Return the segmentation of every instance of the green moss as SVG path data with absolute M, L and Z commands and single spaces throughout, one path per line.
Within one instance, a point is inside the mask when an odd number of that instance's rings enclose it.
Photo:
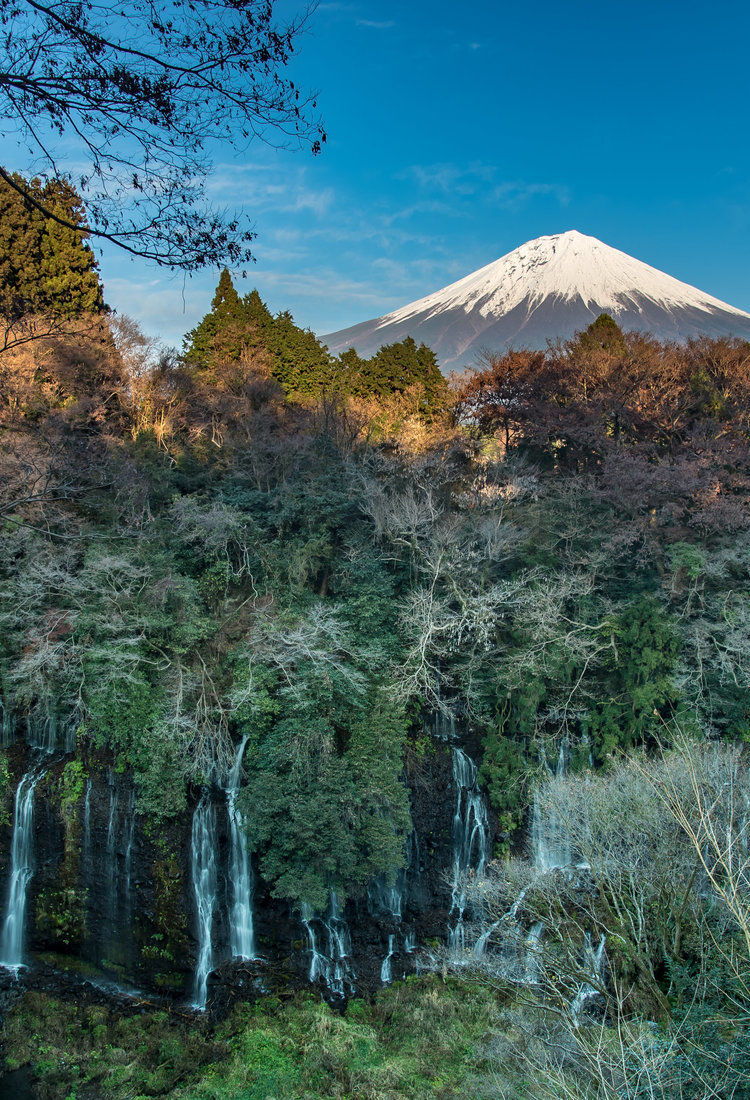
M 5 752 L 0 752 L 0 826 L 9 826 L 12 820 L 13 778 L 10 772 L 7 755 Z
M 36 928 L 58 947 L 71 948 L 78 946 L 83 938 L 85 919 L 84 895 L 76 886 L 62 886 L 55 889 L 50 888 L 40 891 L 36 900 Z
M 8 1068 L 29 1064 L 44 1081 L 44 1095 L 53 1100 L 76 1095 L 105 1095 L 112 1100 L 159 1095 L 174 1100 L 356 1100 L 456 1100 L 460 1097 L 483 1095 L 473 1090 L 473 1076 L 482 1059 L 478 1052 L 496 1009 L 492 991 L 461 982 L 428 978 L 399 983 L 382 992 L 373 1003 L 353 1001 L 343 1017 L 309 994 L 283 1005 L 276 997 L 240 1006 L 218 1026 L 161 1011 L 139 1009 L 129 1016 L 98 1006 L 60 1002 L 41 994 L 26 994 L 7 1016 L 5 1050 Z
M 155 918 L 156 930 L 142 949 L 143 958 L 163 961 L 173 966 L 186 957 L 189 949 L 186 911 L 182 902 L 183 888 L 183 875 L 177 856 L 172 852 L 165 852 L 163 847 L 161 857 L 152 862 L 152 876 L 155 893 Z
M 61 775 L 59 783 L 61 807 L 66 820 L 75 817 L 78 805 L 84 794 L 86 780 L 88 776 L 83 764 L 79 759 L 74 759 L 67 762 Z

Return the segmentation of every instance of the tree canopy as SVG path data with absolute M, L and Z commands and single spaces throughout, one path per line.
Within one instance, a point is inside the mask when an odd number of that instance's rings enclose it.
M 286 72 L 307 13 L 282 26 L 274 21 L 274 0 L 167 0 L 157 8 L 147 0 L 133 0 L 125 7 L 93 2 L 40 3 L 35 0 L 0 0 L 0 117 L 27 150 L 35 170 L 46 179 L 62 175 L 62 156 L 84 163 L 75 182 L 86 202 L 86 227 L 91 234 L 168 267 L 188 271 L 227 260 L 242 263 L 250 259 L 251 230 L 245 219 L 210 207 L 204 199 L 204 183 L 212 168 L 209 147 L 221 143 L 238 147 L 257 138 L 281 144 L 293 142 L 318 152 L 325 137 L 312 96 L 303 94 Z M 63 210 L 3 168 L 0 176 L 28 202 L 69 229 L 82 227 L 82 211 Z
M 241 299 L 226 267 L 222 272 L 209 312 L 185 338 L 185 361 L 190 367 L 211 372 L 224 364 L 237 363 L 254 352 L 262 351 L 265 355 L 270 373 L 282 387 L 286 394 L 298 399 L 316 395 L 331 379 L 331 361 L 325 349 L 310 330 L 300 329 L 287 310 L 273 317 L 255 289 Z
M 102 313 L 105 307 L 96 259 L 84 231 L 70 228 L 65 222 L 74 223 L 82 219 L 82 203 L 76 191 L 64 180 L 53 180 L 43 183 L 37 179 L 29 181 L 15 173 L 12 187 L 0 178 L 0 323 L 4 332 L 0 347 L 5 350 L 39 336 L 59 333 L 71 322 L 78 318 Z M 59 216 L 59 220 L 45 215 L 41 210 L 46 207 Z M 22 198 L 22 189 L 36 200 L 36 204 Z

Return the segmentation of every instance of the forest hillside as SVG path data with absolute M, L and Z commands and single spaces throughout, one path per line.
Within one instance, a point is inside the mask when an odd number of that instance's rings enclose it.
M 4 1005 L 8 1069 L 31 1065 L 43 1096 L 301 1097 L 738 1097 L 750 1096 L 747 1035 L 750 926 L 748 737 L 750 733 L 750 344 L 728 338 L 667 345 L 641 333 L 624 334 L 608 316 L 543 352 L 488 353 L 477 369 L 446 382 L 430 349 L 408 338 L 362 360 L 351 350 L 336 358 L 286 313 L 272 315 L 256 292 L 241 298 L 224 270 L 208 313 L 177 352 L 154 347 L 134 322 L 109 313 L 85 238 L 58 240 L 4 189 L 4 218 L 44 276 L 31 282 L 21 261 L 2 277 L 5 345 L 0 355 L 0 675 Z

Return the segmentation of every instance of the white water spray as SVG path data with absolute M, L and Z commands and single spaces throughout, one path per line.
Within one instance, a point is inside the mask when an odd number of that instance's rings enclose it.
M 248 738 L 247 734 L 239 746 L 226 791 L 230 838 L 230 875 L 233 893 L 230 915 L 230 943 L 232 956 L 245 959 L 255 959 L 256 955 L 252 901 L 254 883 L 248 847 L 245 821 L 236 803 L 240 785 L 242 759 Z
M 392 965 L 391 961 L 395 953 L 395 935 L 391 934 L 388 939 L 388 952 L 381 966 L 381 983 L 385 985 L 392 983 Z
M 35 787 L 46 770 L 46 763 L 38 760 L 21 779 L 15 797 L 13 835 L 11 853 L 11 867 L 6 916 L 0 940 L 0 966 L 15 970 L 23 964 L 24 928 L 28 887 L 33 875 L 33 801 Z
M 464 915 L 467 905 L 467 878 L 472 871 L 477 878 L 483 873 L 489 856 L 489 829 L 485 804 L 477 783 L 477 768 L 471 759 L 459 748 L 453 748 L 453 777 L 457 793 L 457 797 L 452 829 L 453 857 L 450 918 L 453 922 L 449 929 L 449 942 L 451 947 L 462 949 L 464 945 Z
M 301 918 L 307 934 L 311 958 L 309 977 L 310 983 L 322 978 L 330 993 L 338 997 L 343 997 L 356 991 L 355 980 L 356 976 L 351 957 L 351 940 L 348 926 L 340 914 L 337 895 L 332 890 L 328 911 L 325 917 L 315 916 L 307 904 L 303 904 Z
M 554 804 L 543 806 L 540 791 L 536 790 L 534 797 L 532 820 L 532 844 L 535 868 L 543 873 L 553 869 L 568 866 L 574 861 L 569 836 L 563 818 Z M 555 769 L 555 776 L 560 777 L 565 775 L 567 770 L 564 746 L 561 744 Z
M 207 997 L 207 979 L 214 966 L 212 935 L 214 912 L 217 904 L 218 876 L 215 854 L 217 845 L 216 828 L 216 813 L 208 791 L 204 789 L 193 816 L 191 844 L 191 866 L 197 913 L 199 950 L 196 966 L 193 1007 L 204 1010 Z

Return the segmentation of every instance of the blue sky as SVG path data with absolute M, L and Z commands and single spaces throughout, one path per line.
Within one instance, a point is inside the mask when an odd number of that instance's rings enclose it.
M 322 334 L 382 314 L 458 279 L 534 237 L 576 228 L 750 312 L 750 102 L 747 54 L 750 11 L 744 2 L 669 0 L 514 4 L 485 2 L 322 0 L 312 15 L 292 69 L 299 83 L 317 90 L 330 141 L 320 156 L 254 145 L 234 158 L 228 150 L 217 150 L 210 194 L 220 206 L 242 206 L 256 224 L 256 263 L 239 289 L 257 288 L 272 310 L 290 309 L 297 322 Z M 212 270 L 187 280 L 107 252 L 100 263 L 108 302 L 138 319 L 146 330 L 176 344 L 209 308 L 218 273 Z M 285 0 L 278 12 L 296 10 Z

